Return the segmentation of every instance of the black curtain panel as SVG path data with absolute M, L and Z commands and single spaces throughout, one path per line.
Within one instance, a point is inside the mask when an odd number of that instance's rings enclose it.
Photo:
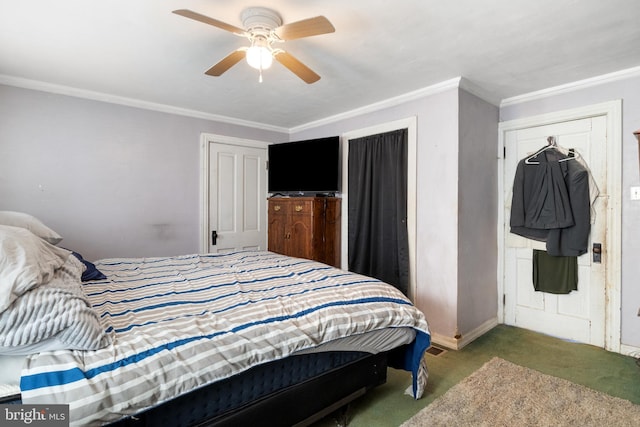
M 409 261 L 407 219 L 407 128 L 390 132 L 349 140 L 348 173 L 348 266 L 351 271 L 377 278 L 395 286 L 406 295 L 409 287 Z

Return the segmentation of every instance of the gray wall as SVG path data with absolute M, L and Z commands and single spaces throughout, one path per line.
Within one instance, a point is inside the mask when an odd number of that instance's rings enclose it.
M 416 272 L 417 288 L 415 303 L 426 314 L 432 333 L 453 341 L 457 334 L 464 335 L 497 315 L 497 285 L 496 280 L 497 258 L 496 228 L 497 190 L 497 163 L 496 156 L 498 117 L 498 108 L 464 91 L 456 88 L 382 110 L 292 134 L 290 139 L 295 140 L 343 133 L 413 116 L 417 116 L 417 194 L 417 223 Z
M 621 296 L 622 300 L 621 323 L 621 343 L 640 348 L 640 318 L 637 313 L 640 308 L 640 288 L 639 284 L 640 270 L 640 238 L 640 201 L 631 201 L 629 195 L 631 186 L 640 186 L 638 143 L 632 132 L 640 128 L 640 77 L 631 77 L 626 79 L 605 83 L 531 101 L 503 107 L 500 112 L 500 120 L 504 121 L 585 106 L 618 99 L 622 99 L 622 218 L 622 261 Z
M 459 202 L 458 267 L 458 303 L 457 307 L 460 331 L 464 333 L 473 330 L 483 323 L 494 319 L 498 309 L 497 284 L 496 274 L 498 254 L 497 236 L 498 198 L 497 151 L 498 129 L 496 125 L 499 113 L 498 108 L 465 91 L 460 91 L 459 122 L 459 185 L 458 198 Z M 485 266 L 495 266 L 492 271 Z
M 0 210 L 15 210 L 31 213 L 65 237 L 61 245 L 80 252 L 88 259 L 171 255 L 197 252 L 199 247 L 200 134 L 204 132 L 269 141 L 286 141 L 289 135 L 72 97 L 0 85 Z

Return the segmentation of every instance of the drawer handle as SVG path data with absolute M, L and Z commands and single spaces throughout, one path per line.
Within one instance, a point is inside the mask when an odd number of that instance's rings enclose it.
M 301 205 L 296 205 L 295 207 L 295 211 L 298 212 L 299 212 L 303 210 L 303 206 Z
M 276 205 L 273 207 L 274 211 L 279 211 L 281 210 L 281 206 L 280 205 Z

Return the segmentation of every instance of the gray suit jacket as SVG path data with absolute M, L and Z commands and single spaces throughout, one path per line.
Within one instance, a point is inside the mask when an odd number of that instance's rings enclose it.
M 538 154 L 534 160 L 539 164 L 527 164 L 523 158 L 517 166 L 514 182 L 510 224 L 511 232 L 534 240 L 545 241 L 548 254 L 554 256 L 578 256 L 587 252 L 590 229 L 589 171 L 575 160 L 557 161 L 568 157 L 554 149 L 548 149 Z
M 562 166 L 567 162 L 558 163 L 559 160 L 567 157 L 554 149 L 548 149 L 535 156 L 536 164 L 527 164 L 526 159 L 522 159 L 517 166 L 514 180 L 510 222 L 511 232 L 529 238 L 546 242 L 549 230 L 574 226 L 573 216 L 569 194 L 565 180 L 565 173 Z
M 565 172 L 565 180 L 570 198 L 571 208 L 573 213 L 574 225 L 569 227 L 561 228 L 550 230 L 546 242 L 547 253 L 552 256 L 580 256 L 588 251 L 588 243 L 591 226 L 590 207 L 589 180 L 589 171 L 576 161 L 570 160 L 560 163 Z

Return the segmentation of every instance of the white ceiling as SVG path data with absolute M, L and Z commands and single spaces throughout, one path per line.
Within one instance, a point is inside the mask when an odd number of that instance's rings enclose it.
M 640 0 L 355 0 L 267 0 L 111 0 L 105 1 L 69 0 L 0 0 L 0 83 L 49 88 L 72 88 L 91 97 L 141 101 L 150 105 L 174 107 L 209 116 L 222 116 L 288 130 L 463 76 L 477 87 L 485 99 L 497 104 L 504 99 L 633 67 L 640 66 Z M 264 83 L 258 83 L 258 72 L 242 61 L 218 78 L 203 73 L 234 49 L 247 45 L 247 40 L 217 28 L 170 13 L 172 9 L 189 9 L 242 28 L 241 11 L 250 6 L 266 6 L 279 12 L 285 24 L 321 14 L 329 18 L 337 32 L 289 41 L 280 46 L 322 76 L 319 82 L 308 85 L 278 63 L 264 73 Z

